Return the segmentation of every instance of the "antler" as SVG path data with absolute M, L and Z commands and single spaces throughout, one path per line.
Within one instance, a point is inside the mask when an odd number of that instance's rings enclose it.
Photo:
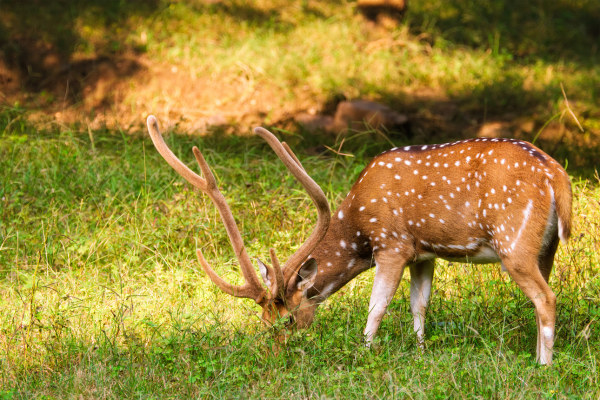
M 318 217 L 316 226 L 310 236 L 292 256 L 288 260 L 283 267 L 284 275 L 283 279 L 286 284 L 291 278 L 295 276 L 302 264 L 326 234 L 331 218 L 331 213 L 328 202 L 322 190 L 305 171 L 298 159 L 289 147 L 285 142 L 281 143 L 272 133 L 261 127 L 257 127 L 253 131 L 262 137 L 271 147 L 288 169 L 302 185 L 308 193 L 317 208 Z M 275 253 L 274 249 L 271 249 L 272 258 Z
M 147 118 L 148 130 L 155 146 L 168 164 L 190 183 L 209 196 L 219 212 L 240 265 L 245 282 L 242 286 L 235 286 L 225 281 L 213 270 L 204 257 L 200 249 L 196 250 L 200 264 L 211 280 L 225 292 L 234 296 L 254 299 L 258 304 L 262 303 L 267 294 L 266 290 L 262 287 L 246 251 L 238 228 L 224 197 L 218 189 L 215 179 L 202 154 L 197 147 L 192 147 L 195 157 L 205 178 L 201 177 L 192 171 L 175 156 L 165 143 L 160 133 L 156 118 L 152 115 Z M 277 296 L 284 290 L 287 283 L 296 273 L 306 259 L 326 234 L 331 217 L 328 202 L 320 187 L 310 178 L 293 152 L 285 142 L 281 143 L 273 134 L 263 128 L 257 128 L 253 131 L 262 137 L 272 148 L 284 164 L 307 191 L 317 208 L 318 220 L 315 229 L 307 240 L 287 261 L 282 271 L 275 250 L 271 248 L 270 253 L 272 267 L 263 264 L 267 270 L 267 274 L 275 278 L 271 283 L 269 298 Z
M 242 286 L 235 286 L 225 281 L 213 270 L 204 257 L 200 249 L 196 251 L 201 266 L 214 283 L 225 292 L 236 297 L 250 298 L 260 303 L 266 295 L 266 291 L 261 284 L 252 265 L 250 258 L 245 249 L 241 236 L 230 209 L 224 197 L 218 188 L 214 177 L 202 154 L 197 147 L 192 147 L 195 157 L 205 178 L 200 177 L 179 160 L 167 146 L 160 133 L 156 118 L 151 115 L 147 118 L 147 124 L 150 135 L 155 146 L 166 162 L 191 184 L 207 194 L 215 205 L 220 214 L 236 256 L 239 262 L 245 282 Z M 276 277 L 283 275 L 276 260 L 272 263 L 275 270 L 268 267 L 268 272 Z M 275 295 L 283 286 L 282 280 L 277 279 L 271 289 Z

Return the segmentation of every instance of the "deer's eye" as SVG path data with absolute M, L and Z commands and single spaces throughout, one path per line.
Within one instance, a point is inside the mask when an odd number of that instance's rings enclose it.
M 295 324 L 295 319 L 293 315 L 293 314 L 290 313 L 284 317 L 285 321 L 285 326 L 290 326 L 294 324 Z

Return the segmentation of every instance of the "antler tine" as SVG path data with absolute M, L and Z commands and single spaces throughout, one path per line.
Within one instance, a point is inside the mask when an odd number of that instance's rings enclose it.
M 155 146 L 158 151 L 172 168 L 194 186 L 204 191 L 206 190 L 207 186 L 206 181 L 191 170 L 182 162 L 181 162 L 167 146 L 160 132 L 156 118 L 151 114 L 147 119 L 147 126 L 152 140 Z
M 198 259 L 203 269 L 215 284 L 228 294 L 238 297 L 251 298 L 258 302 L 262 300 L 266 291 L 262 286 L 255 272 L 250 259 L 245 249 L 239 230 L 227 203 L 224 197 L 217 187 L 216 181 L 207 163 L 198 148 L 194 147 L 193 151 L 201 170 L 205 177 L 205 180 L 192 171 L 176 157 L 168 147 L 161 136 L 156 118 L 151 115 L 147 120 L 149 132 L 155 146 L 164 159 L 183 177 L 189 182 L 207 194 L 214 204 L 220 214 L 246 282 L 241 286 L 235 286 L 228 283 L 216 274 L 204 258 L 201 251 L 197 250 Z
M 214 176 L 202 154 L 198 148 L 195 145 L 192 150 L 203 174 L 205 178 L 206 184 L 206 188 L 211 191 L 215 190 L 219 191 Z
M 210 278 L 221 290 L 230 295 L 236 295 L 233 293 L 240 293 L 239 287 L 235 287 L 231 284 L 222 279 L 212 268 L 205 259 L 201 250 L 197 248 L 196 252 L 199 262 L 203 269 Z
M 285 146 L 269 131 L 261 127 L 257 127 L 253 131 L 262 137 L 271 147 L 287 168 L 302 185 L 308 193 L 317 208 L 318 218 L 317 223 L 315 228 L 309 237 L 293 255 L 288 259 L 283 268 L 284 282 L 288 282 L 291 277 L 295 275 L 297 271 L 306 259 L 325 235 L 329 226 L 331 214 L 328 202 L 322 190 L 305 171 L 287 144 Z
M 284 290 L 285 288 L 284 277 L 274 248 L 270 248 L 270 256 L 272 264 L 273 272 L 275 279 L 275 286 L 273 290 L 275 295 L 278 295 L 280 290 Z
M 287 152 L 294 160 L 303 171 L 306 172 L 302 165 L 297 157 L 286 142 L 281 142 L 282 145 Z

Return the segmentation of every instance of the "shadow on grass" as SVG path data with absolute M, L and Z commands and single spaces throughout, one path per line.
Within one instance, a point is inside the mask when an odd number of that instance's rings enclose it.
M 143 43 L 126 41 L 129 32 L 128 23 L 133 17 L 148 17 L 160 7 L 160 0 L 137 0 L 125 2 L 116 0 L 54 1 L 24 0 L 26 1 L 0 1 L 2 9 L 0 20 L 0 89 L 5 92 L 24 91 L 41 95 L 41 102 L 51 102 L 59 96 L 69 103 L 80 101 L 87 96 L 101 101 L 108 89 L 116 80 L 133 75 L 143 69 L 135 56 L 144 51 Z
M 146 69 L 139 60 L 139 56 L 146 52 L 146 39 L 142 37 L 132 37 L 131 32 L 141 20 L 150 23 L 164 14 L 175 23 L 180 17 L 176 11 L 173 15 L 167 14 L 172 2 L 159 0 L 89 0 L 83 1 L 69 0 L 49 2 L 37 0 L 14 2 L 0 0 L 3 12 L 0 16 L 0 92 L 13 93 L 20 90 L 37 95 L 40 104 L 51 103 L 58 98 L 70 104 L 89 99 L 95 108 L 107 102 L 106 95 L 115 84 Z M 241 26 L 268 31 L 285 32 L 294 28 L 294 24 L 282 18 L 282 10 L 273 7 L 264 9 L 249 1 L 218 1 L 202 2 L 184 1 L 186 13 L 196 14 L 229 15 Z M 319 10 L 306 4 L 301 11 L 316 18 L 327 18 Z

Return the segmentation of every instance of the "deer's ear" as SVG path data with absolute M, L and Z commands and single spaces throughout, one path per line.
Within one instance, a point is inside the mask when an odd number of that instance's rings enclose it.
M 260 272 L 262 278 L 264 282 L 268 288 L 271 288 L 271 284 L 274 277 L 271 276 L 269 268 L 267 268 L 265 264 L 258 258 L 257 257 L 257 262 Z
M 298 277 L 296 282 L 298 289 L 303 291 L 308 289 L 314 285 L 316 278 L 318 270 L 316 259 L 312 258 L 302 264 L 298 272 Z

